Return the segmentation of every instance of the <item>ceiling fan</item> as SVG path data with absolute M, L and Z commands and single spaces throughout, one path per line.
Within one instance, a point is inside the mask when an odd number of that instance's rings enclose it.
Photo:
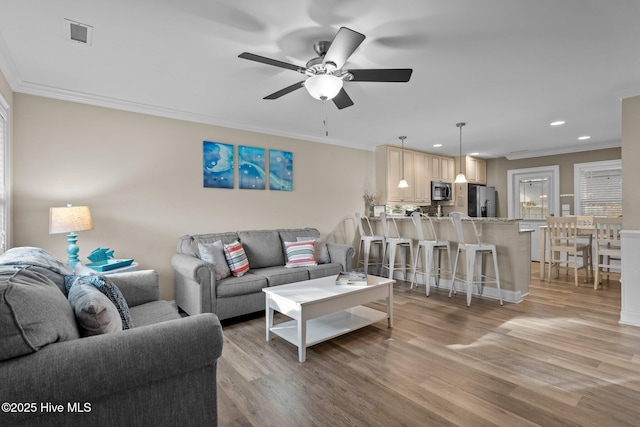
M 273 93 L 263 98 L 271 100 L 277 99 L 302 87 L 306 88 L 310 95 L 319 100 L 332 100 L 339 110 L 355 104 L 343 88 L 343 82 L 348 81 L 371 82 L 409 82 L 413 69 L 342 69 L 347 60 L 365 39 L 365 35 L 345 27 L 341 27 L 336 34 L 333 41 L 320 41 L 315 43 L 313 47 L 318 56 L 308 61 L 304 67 L 246 52 L 242 53 L 238 57 L 245 59 L 292 70 L 307 75 L 306 79 Z

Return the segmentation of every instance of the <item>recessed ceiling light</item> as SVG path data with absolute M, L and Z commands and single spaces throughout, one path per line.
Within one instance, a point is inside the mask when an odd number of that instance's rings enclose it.
M 435 144 L 432 146 L 437 148 L 439 147 L 442 147 L 442 144 Z
M 552 122 L 549 124 L 552 126 L 560 126 L 565 124 L 565 121 L 563 120 L 560 120 Z
M 581 136 L 577 139 L 580 140 L 587 140 L 591 138 L 590 136 L 586 135 L 585 136 Z

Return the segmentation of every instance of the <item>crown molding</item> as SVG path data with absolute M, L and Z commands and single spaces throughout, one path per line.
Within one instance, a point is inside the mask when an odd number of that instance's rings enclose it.
M 157 106 L 153 105 L 133 102 L 121 99 L 71 91 L 64 89 L 21 81 L 12 88 L 14 92 L 101 107 L 186 121 L 264 134 L 302 140 L 342 146 L 350 146 L 342 141 L 325 137 L 317 137 L 265 127 L 261 127 L 213 116 Z
M 617 98 L 621 101 L 627 98 L 635 97 L 640 95 L 640 87 L 636 86 L 634 87 L 628 87 L 615 92 L 614 95 Z
M 535 150 L 531 151 L 527 150 L 509 153 L 503 156 L 509 160 L 514 160 L 528 158 L 549 156 L 579 152 L 589 151 L 612 148 L 621 147 L 621 141 L 610 141 L 608 142 L 596 143 L 575 145 L 550 149 L 544 150 Z

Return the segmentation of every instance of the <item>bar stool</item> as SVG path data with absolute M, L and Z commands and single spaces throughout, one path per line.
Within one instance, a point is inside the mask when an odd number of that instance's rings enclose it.
M 411 216 L 414 224 L 416 228 L 416 232 L 419 239 L 413 265 L 413 279 L 411 283 L 411 288 L 413 288 L 417 273 L 425 275 L 426 295 L 428 298 L 430 290 L 431 276 L 435 276 L 435 285 L 439 288 L 439 280 L 442 271 L 452 272 L 449 270 L 444 270 L 440 265 L 440 250 L 446 250 L 449 269 L 452 266 L 450 248 L 450 242 L 447 240 L 439 240 L 431 218 L 419 212 L 413 212 Z M 425 239 L 422 217 L 427 217 L 430 232 L 432 239 Z M 424 250 L 422 271 L 417 271 L 418 265 L 418 260 L 422 250 Z
M 391 236 L 389 232 L 389 228 L 385 212 L 380 214 L 385 241 L 385 248 L 383 254 L 382 270 L 388 269 L 390 279 L 394 279 L 394 270 L 402 270 L 403 274 L 403 280 L 407 280 L 407 271 L 411 269 L 411 264 L 414 256 L 412 238 L 400 237 L 395 219 L 396 218 L 392 218 L 392 222 L 395 230 L 395 236 Z M 399 265 L 396 262 L 396 257 L 398 251 L 401 257 Z M 410 253 L 409 263 L 407 263 L 406 254 L 408 248 Z
M 479 232 L 474 221 L 469 217 L 459 212 L 452 212 L 450 215 L 453 219 L 458 240 L 458 246 L 453 271 L 452 284 L 449 296 L 456 292 L 455 287 L 455 281 L 457 277 L 457 271 L 459 256 L 461 252 L 465 252 L 465 257 L 466 277 L 457 279 L 466 283 L 467 302 L 467 306 L 470 306 L 472 294 L 472 288 L 474 283 L 478 285 L 478 294 L 482 296 L 482 290 L 481 285 L 488 283 L 496 283 L 500 304 L 503 305 L 500 286 L 499 271 L 497 261 L 497 252 L 495 244 L 483 243 L 480 240 L 481 232 Z M 492 255 L 495 274 L 495 279 L 482 274 L 483 253 L 489 253 Z M 469 220 L 473 227 L 476 242 L 466 244 L 462 226 L 462 219 Z
M 384 253 L 385 241 L 384 236 L 378 235 L 374 235 L 369 218 L 365 216 L 364 218 L 367 224 L 369 232 L 365 231 L 361 215 L 357 212 L 355 215 L 360 235 L 360 241 L 358 251 L 358 263 L 363 265 L 364 272 L 368 274 L 369 260 L 372 245 L 376 248 L 376 256 L 375 260 L 376 268 L 376 273 L 380 275 L 382 268 L 382 261 L 384 257 Z M 364 256 L 362 262 L 360 259 L 361 252 L 364 252 Z

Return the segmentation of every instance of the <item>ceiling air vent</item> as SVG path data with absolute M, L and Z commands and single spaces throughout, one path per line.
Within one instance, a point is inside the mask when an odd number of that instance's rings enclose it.
M 65 29 L 65 36 L 67 40 L 74 42 L 90 45 L 92 44 L 92 35 L 93 27 L 91 26 L 66 19 L 64 19 Z

